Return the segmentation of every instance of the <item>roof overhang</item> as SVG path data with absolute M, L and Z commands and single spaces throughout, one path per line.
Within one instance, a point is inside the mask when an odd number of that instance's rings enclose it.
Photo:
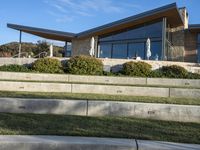
M 15 24 L 7 24 L 7 27 L 17 30 L 27 33 L 35 35 L 41 37 L 54 40 L 65 41 L 71 41 L 75 36 L 75 34 L 73 33 L 58 31 L 45 29 L 32 27 L 19 25 Z
M 176 3 L 173 3 L 168 5 L 155 9 L 136 15 L 117 21 L 98 27 L 82 32 L 77 34 L 52 30 L 45 29 L 32 27 L 25 26 L 13 24 L 9 24 L 7 25 L 8 27 L 13 29 L 18 30 L 35 35 L 45 38 L 62 41 L 72 41 L 72 39 L 77 38 L 85 38 L 93 36 L 99 36 L 117 31 L 123 30 L 123 29 L 137 26 L 147 22 L 151 22 L 159 19 L 166 18 L 171 27 L 176 27 L 184 25 L 183 19 L 182 18 L 177 7 Z
M 188 29 L 189 29 L 190 32 L 200 33 L 200 24 L 190 24 Z
M 171 26 L 172 27 L 176 27 L 184 25 L 183 19 L 180 14 L 178 9 L 176 3 L 172 3 L 172 4 L 167 5 L 159 8 L 142 13 L 138 15 L 133 16 L 117 21 L 104 25 L 99 27 L 82 32 L 76 35 L 79 38 L 90 36 L 97 36 L 108 33 L 113 32 L 124 29 L 125 28 L 133 27 L 144 23 L 147 22 L 151 22 L 151 21 L 160 19 L 166 17 L 168 22 Z

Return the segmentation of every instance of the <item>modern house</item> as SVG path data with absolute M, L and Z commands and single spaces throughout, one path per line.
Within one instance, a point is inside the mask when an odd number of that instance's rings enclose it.
M 13 24 L 8 24 L 7 27 L 14 29 L 24 32 L 39 36 L 44 38 L 62 41 L 66 42 L 66 48 L 68 43 L 72 43 L 72 49 L 65 48 L 67 56 L 73 55 L 71 56 L 80 55 L 89 55 L 89 51 L 91 47 L 91 39 L 95 39 L 95 57 L 100 58 L 130 59 L 135 59 L 133 58 L 139 57 L 146 60 L 146 42 L 149 37 L 151 41 L 151 52 L 152 54 L 150 58 L 152 60 L 156 59 L 163 60 L 175 61 L 196 62 L 200 62 L 200 25 L 193 25 L 188 23 L 188 15 L 187 11 L 185 7 L 181 8 L 177 7 L 176 3 L 174 3 L 158 8 L 136 15 L 117 21 L 92 29 L 79 33 L 73 33 L 56 31 Z

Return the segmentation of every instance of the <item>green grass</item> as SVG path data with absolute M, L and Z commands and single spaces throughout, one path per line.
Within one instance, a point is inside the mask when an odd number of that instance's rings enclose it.
M 152 97 L 143 97 L 129 96 L 115 95 L 111 95 L 93 94 L 86 94 L 68 93 L 47 93 L 29 92 L 12 92 L 0 91 L 0 97 L 5 97 L 24 98 L 31 98 L 54 99 L 64 99 L 85 100 L 94 100 L 113 101 L 119 101 L 136 102 L 155 103 L 172 104 L 191 105 L 200 105 L 200 97 L 199 99 L 181 98 L 170 98 Z
M 194 123 L 182 123 L 178 122 L 158 121 L 144 119 L 140 119 L 116 117 L 83 117 L 58 115 L 44 115 L 22 114 L 12 114 L 0 113 L 0 134 L 3 135 L 48 135 L 71 136 L 76 136 L 99 137 L 104 137 L 125 138 L 138 139 L 153 140 L 168 141 L 172 142 L 189 143 L 196 143 L 200 144 L 200 124 Z

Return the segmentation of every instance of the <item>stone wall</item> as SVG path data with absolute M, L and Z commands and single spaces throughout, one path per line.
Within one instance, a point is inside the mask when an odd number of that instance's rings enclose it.
M 179 27 L 171 29 L 171 40 L 173 49 L 172 49 L 168 52 L 169 56 L 168 55 L 169 59 L 169 60 L 178 61 L 184 61 L 184 50 L 185 52 L 184 43 L 185 36 L 184 33 L 184 27 L 182 26 Z
M 90 44 L 91 46 L 91 38 L 88 38 L 84 39 L 76 39 L 72 40 L 72 56 L 83 55 L 89 55 L 87 56 L 91 55 L 89 53 L 89 51 L 91 47 Z M 97 49 L 98 37 L 95 37 L 95 57 L 97 54 Z
M 185 60 L 184 58 L 185 62 L 197 62 L 197 33 L 193 33 L 188 30 L 186 30 L 185 33 Z

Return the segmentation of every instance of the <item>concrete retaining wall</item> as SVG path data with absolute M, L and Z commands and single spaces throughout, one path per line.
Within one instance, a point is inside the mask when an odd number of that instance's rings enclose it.
M 71 91 L 71 84 L 52 83 L 44 83 L 28 82 L 14 82 L 4 81 L 0 81 L 0 91 L 19 91 L 36 92 L 66 92 L 70 93 Z
M 96 94 L 118 95 L 137 96 L 141 96 L 162 97 L 168 97 L 189 98 L 200 98 L 200 89 L 191 89 L 171 88 L 150 87 L 146 87 L 126 86 L 122 86 L 106 85 L 102 85 L 82 84 L 74 84 L 54 83 L 48 83 L 28 82 L 0 81 L 0 91 L 17 91 L 38 92 L 58 92 L 75 93 Z
M 49 74 L 33 73 L 27 73 L 5 72 L 0 72 L 0 79 L 3 80 L 17 80 L 34 81 L 49 81 L 64 82 L 68 82 L 68 75 L 53 74 Z
M 43 81 L 62 82 L 89 83 L 109 84 L 126 85 L 147 85 L 164 86 L 172 86 L 191 87 L 196 87 L 200 88 L 200 80 L 180 79 L 175 79 L 155 78 L 144 78 L 124 77 L 118 77 L 98 76 L 88 76 L 74 75 L 70 75 L 64 74 L 66 75 L 55 74 L 51 74 L 25 73 L 5 72 L 0 72 L 0 79 L 3 80 L 15 80 L 34 81 Z
M 24 99 L 4 98 L 0 98 L 0 112 L 13 113 L 26 113 L 45 114 L 55 114 L 70 115 L 74 115 L 85 116 L 87 112 L 87 101 L 83 100 L 84 101 L 74 100 L 63 100 L 43 99 Z
M 165 104 L 145 103 L 125 102 L 118 102 L 98 101 L 89 101 L 88 104 L 88 115 L 91 116 L 124 116 L 149 119 L 162 120 L 170 121 L 191 122 L 200 122 L 200 106 L 195 106 L 179 105 Z
M 146 87 L 142 87 L 124 86 L 119 86 L 101 85 L 96 85 L 78 84 L 72 84 L 72 93 L 81 93 L 96 94 L 100 94 L 117 95 L 121 95 L 138 96 L 144 96 L 161 97 L 169 97 L 169 88 L 162 88 Z
M 146 83 L 146 78 L 139 78 L 123 77 L 115 77 L 99 76 L 85 76 L 73 75 L 69 75 L 69 82 L 76 82 L 89 83 L 93 83 L 110 84 L 114 84 L 131 85 L 145 85 Z
M 175 88 L 171 88 L 170 91 L 170 97 L 185 98 L 183 97 L 188 98 L 200 98 L 200 89 L 187 89 Z
M 1 57 L 0 60 L 0 66 L 5 65 L 15 64 L 22 65 L 28 65 L 32 63 L 38 59 L 32 58 L 11 58 Z
M 79 101 L 73 100 L 65 100 L 47 99 L 49 100 L 43 99 L 30 99 L 8 98 L 0 98 L 0 112 L 13 113 L 24 113 L 47 114 L 59 114 L 70 115 L 93 116 L 119 116 L 130 117 L 150 119 L 159 120 L 171 121 L 190 122 L 195 122 L 200 123 L 200 106 L 181 105 L 165 104 L 145 103 L 127 102 L 103 101 L 99 101 L 77 100 Z
M 187 79 L 173 79 L 157 78 L 147 78 L 147 85 L 152 85 L 167 86 L 175 86 L 190 87 L 198 87 L 199 89 L 200 85 L 200 81 L 199 79 L 195 80 Z

